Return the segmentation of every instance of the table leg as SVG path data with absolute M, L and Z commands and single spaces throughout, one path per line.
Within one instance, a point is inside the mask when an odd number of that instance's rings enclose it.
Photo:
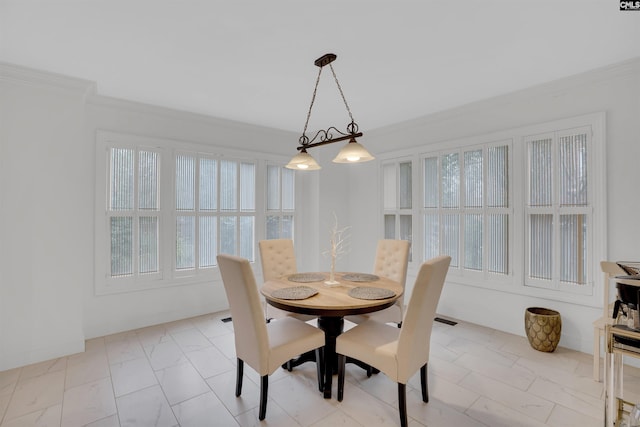
M 344 327 L 344 317 L 321 317 L 318 318 L 318 327 L 323 330 L 325 334 L 324 373 L 325 376 L 323 385 L 324 389 L 324 398 L 328 399 L 331 398 L 332 388 L 332 376 L 337 370 L 336 339 L 342 332 Z

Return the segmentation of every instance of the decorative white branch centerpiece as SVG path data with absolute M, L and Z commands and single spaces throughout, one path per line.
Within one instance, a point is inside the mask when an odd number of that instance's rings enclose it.
M 348 252 L 347 247 L 347 242 L 348 236 L 347 232 L 350 227 L 348 226 L 339 229 L 337 217 L 334 212 L 334 224 L 330 229 L 330 249 L 322 253 L 325 255 L 329 255 L 331 258 L 330 275 L 329 279 L 323 283 L 328 286 L 335 286 L 339 285 L 339 282 L 335 280 L 335 267 L 337 259 Z

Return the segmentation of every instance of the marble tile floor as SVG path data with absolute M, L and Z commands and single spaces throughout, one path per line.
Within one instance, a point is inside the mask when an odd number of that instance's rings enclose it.
M 368 378 L 360 368 L 348 364 L 344 401 L 339 403 L 335 398 L 326 401 L 317 390 L 315 365 L 307 363 L 290 372 L 280 369 L 270 377 L 267 417 L 262 423 L 258 421 L 259 376 L 246 365 L 243 392 L 240 398 L 235 397 L 235 363 L 233 324 L 221 322 L 230 313 L 221 312 L 89 340 L 85 352 L 0 373 L 0 427 L 35 426 L 90 426 L 94 427 L 133 426 L 288 426 L 398 426 L 396 384 L 381 374 Z M 553 354 L 541 353 L 531 348 L 525 338 L 463 322 L 453 326 L 435 322 L 433 331 L 429 375 L 430 403 L 421 402 L 419 377 L 414 375 L 407 388 L 408 413 L 411 427 L 601 426 L 603 422 L 603 385 L 592 380 L 591 356 L 560 347 Z M 640 396 L 640 369 L 625 369 L 625 397 Z

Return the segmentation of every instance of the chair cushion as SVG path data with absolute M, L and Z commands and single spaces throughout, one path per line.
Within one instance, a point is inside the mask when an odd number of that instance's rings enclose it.
M 337 337 L 336 344 L 336 352 L 340 354 L 345 354 L 353 357 L 378 369 L 394 381 L 398 382 L 398 362 L 396 357 L 398 340 L 400 329 L 372 320 L 367 320 Z
M 264 368 L 267 372 L 259 372 L 260 375 L 271 374 L 280 366 L 285 362 L 298 355 L 325 345 L 324 332 L 319 329 L 293 318 L 286 317 L 281 319 L 275 320 L 267 324 L 267 328 L 269 337 L 269 355 L 267 363 Z

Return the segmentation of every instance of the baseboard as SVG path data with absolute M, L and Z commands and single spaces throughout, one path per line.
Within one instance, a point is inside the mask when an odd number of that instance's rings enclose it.
M 11 369 L 38 363 L 78 353 L 85 352 L 85 341 L 83 337 L 75 340 L 56 344 L 49 347 L 32 349 L 27 351 L 17 352 L 11 352 L 10 349 L 4 349 L 4 352 L 0 353 L 0 372 Z

